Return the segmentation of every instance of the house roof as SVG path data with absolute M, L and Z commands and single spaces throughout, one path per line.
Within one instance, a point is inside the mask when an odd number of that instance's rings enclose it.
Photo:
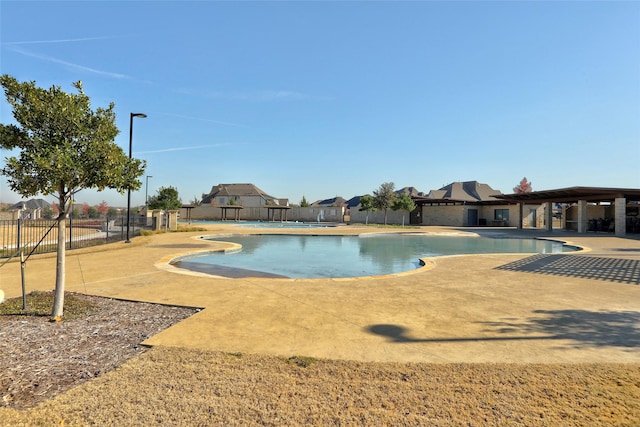
M 400 189 L 395 191 L 395 193 L 399 195 L 403 194 L 407 194 L 412 197 L 422 197 L 427 196 L 422 192 L 420 191 L 416 188 L 411 186 L 409 187 L 404 187 Z
M 345 206 L 347 205 L 347 201 L 343 198 L 339 196 L 338 196 L 331 198 L 317 201 L 312 203 L 311 206 L 334 206 L 338 207 L 341 206 Z
M 363 196 L 354 196 L 346 202 L 348 208 L 352 208 L 358 206 L 360 203 L 360 198 Z
M 202 194 L 202 203 L 209 203 L 216 197 L 245 196 L 259 196 L 265 199 L 272 200 L 278 200 L 274 197 L 269 195 L 254 185 L 249 183 L 240 183 L 236 184 L 218 184 L 217 186 L 213 186 L 209 194 Z
M 25 209 L 42 209 L 46 207 L 51 208 L 51 204 L 43 199 L 31 199 L 27 201 L 21 201 L 11 206 L 10 210 Z
M 498 200 L 495 196 L 501 195 L 500 191 L 492 189 L 489 185 L 473 181 L 467 181 L 465 182 L 455 182 L 443 187 L 438 190 L 431 190 L 427 196 L 420 200 L 447 201 L 474 202 L 493 202 Z

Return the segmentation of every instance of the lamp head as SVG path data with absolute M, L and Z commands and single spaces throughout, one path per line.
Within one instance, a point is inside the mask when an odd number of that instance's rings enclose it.
M 146 118 L 147 116 L 146 114 L 142 113 L 131 113 L 131 117 L 135 117 Z

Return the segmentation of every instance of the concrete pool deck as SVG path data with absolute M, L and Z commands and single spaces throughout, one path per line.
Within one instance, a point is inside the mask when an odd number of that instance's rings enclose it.
M 486 228 L 462 229 L 443 227 L 421 227 L 417 229 L 384 229 L 389 232 L 478 233 L 509 237 L 549 237 L 588 248 L 585 252 L 542 255 L 526 254 L 501 254 L 443 257 L 430 260 L 431 268 L 408 274 L 352 279 L 287 279 L 243 278 L 229 279 L 177 273 L 160 265 L 169 259 L 191 252 L 219 248 L 221 244 L 199 240 L 196 236 L 233 233 L 352 234 L 383 231 L 377 228 L 349 226 L 318 229 L 269 229 L 243 228 L 232 225 L 207 225 L 208 232 L 169 233 L 133 239 L 131 244 L 120 243 L 66 252 L 66 290 L 114 298 L 204 308 L 199 313 L 147 340 L 145 344 L 237 352 L 369 361 L 426 362 L 511 362 L 515 363 L 640 362 L 640 238 L 618 238 L 606 233 L 577 234 L 572 232 Z M 26 291 L 53 289 L 55 282 L 55 253 L 30 259 L 26 265 Z M 20 262 L 11 262 L 0 268 L 0 287 L 9 298 L 21 295 Z

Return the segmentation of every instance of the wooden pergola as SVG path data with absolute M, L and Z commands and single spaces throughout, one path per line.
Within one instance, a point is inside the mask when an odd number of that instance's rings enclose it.
M 279 211 L 279 220 L 282 221 L 287 221 L 287 213 L 290 208 L 292 207 L 288 206 L 268 205 L 270 206 L 266 206 L 268 213 L 268 217 L 269 221 L 274 222 L 275 220 L 275 213 Z
M 223 221 L 230 220 L 227 215 L 229 210 L 233 211 L 233 220 L 235 221 L 239 221 L 240 217 L 240 210 L 244 208 L 243 206 L 237 205 L 226 205 L 222 206 L 218 206 L 220 207 L 222 211 L 221 220 Z
M 193 205 L 182 205 L 181 208 L 186 210 L 186 214 L 188 223 L 191 224 L 191 210 L 195 208 L 194 207 Z

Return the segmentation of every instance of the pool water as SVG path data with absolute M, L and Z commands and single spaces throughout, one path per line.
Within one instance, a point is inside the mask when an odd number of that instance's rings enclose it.
M 242 245 L 242 249 L 230 253 L 216 252 L 184 258 L 174 263 L 176 267 L 228 277 L 276 277 L 299 278 L 338 278 L 383 275 L 412 270 L 421 266 L 420 258 L 446 255 L 492 253 L 549 253 L 575 250 L 558 242 L 530 239 L 437 236 L 421 234 L 376 234 L 372 235 L 348 236 L 270 235 L 238 235 L 210 237 L 209 240 L 234 242 Z
M 195 225 L 200 224 L 222 224 L 227 225 L 232 224 L 239 227 L 252 228 L 328 228 L 338 226 L 334 223 L 318 222 L 285 221 L 240 221 L 238 222 L 232 221 L 202 220 L 192 220 L 191 223 Z

